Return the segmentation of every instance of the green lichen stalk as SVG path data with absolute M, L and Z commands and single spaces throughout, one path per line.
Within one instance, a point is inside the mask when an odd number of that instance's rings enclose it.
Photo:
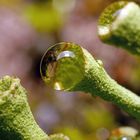
M 89 52 L 83 48 L 76 44 L 72 43 L 69 43 L 64 42 L 57 44 L 52 47 L 49 48 L 45 54 L 42 59 L 41 68 L 41 72 L 43 75 L 42 77 L 45 83 L 49 86 L 56 89 L 57 90 L 76 91 L 83 91 L 90 94 L 99 96 L 102 98 L 115 104 L 131 115 L 136 118 L 140 121 L 140 98 L 136 94 L 125 88 L 120 85 L 107 74 L 103 67 L 101 60 L 95 60 Z M 56 85 L 57 83 L 57 88 L 53 85 Z M 78 81 L 76 78 L 74 77 L 78 77 Z M 69 83 L 74 82 L 71 84 Z
M 119 1 L 112 4 L 105 9 L 101 15 L 99 20 L 98 31 L 99 36 L 102 41 L 109 44 L 114 45 L 117 47 L 120 47 L 125 49 L 134 54 L 140 55 L 140 24 L 139 26 L 140 20 L 140 8 L 138 4 L 134 2 L 123 1 Z
M 30 110 L 30 108 L 27 102 L 26 94 L 26 90 L 20 85 L 20 80 L 16 78 L 12 78 L 8 76 L 5 76 L 4 78 L 0 80 L 0 140 L 48 140 L 48 136 L 41 130 L 35 121 L 32 114 Z
M 140 121 L 140 97 L 139 97 L 135 94 L 129 90 L 125 88 L 120 85 L 109 76 L 104 69 L 102 65 L 102 64 L 97 61 L 84 49 L 83 50 L 83 54 L 85 58 L 85 73 L 83 79 L 72 88 L 68 90 L 71 91 L 83 91 L 92 95 L 96 95 L 99 96 L 104 99 L 115 104 L 128 113 L 132 116 L 136 118 Z

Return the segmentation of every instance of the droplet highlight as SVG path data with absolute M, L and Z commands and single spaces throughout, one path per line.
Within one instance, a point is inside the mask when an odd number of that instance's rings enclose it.
M 64 51 L 62 52 L 58 55 L 57 60 L 58 60 L 65 57 L 70 57 L 74 58 L 75 56 L 75 54 L 71 51 Z
M 60 43 L 59 43 L 49 48 L 46 52 L 42 58 L 40 66 L 40 70 L 43 81 L 49 86 L 57 90 L 69 90 L 74 87 L 74 86 L 80 82 L 84 75 L 84 57 L 82 49 L 79 45 L 73 43 L 69 43 L 64 42 Z

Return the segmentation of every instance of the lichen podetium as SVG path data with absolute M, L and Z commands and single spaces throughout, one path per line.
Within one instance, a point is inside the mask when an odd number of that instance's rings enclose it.
M 0 79 L 0 140 L 48 140 L 48 138 L 47 133 L 46 135 L 37 124 L 34 119 L 27 101 L 26 94 L 27 93 L 25 89 L 20 85 L 20 80 L 17 78 L 10 77 L 8 76 L 3 77 L 5 78 Z
M 103 67 L 103 65 L 93 58 L 91 54 L 85 49 L 73 43 L 65 43 L 69 45 L 65 47 L 64 43 L 60 43 L 58 46 L 58 44 L 48 49 L 48 50 L 43 57 L 41 64 L 41 69 L 43 80 L 54 88 L 57 89 L 54 85 L 54 81 L 58 78 L 62 84 L 62 88 L 58 88 L 61 90 L 74 91 L 83 91 L 90 94 L 98 96 L 117 105 L 128 113 L 136 118 L 140 121 L 140 98 L 134 93 L 118 84 L 118 83 L 111 78 L 109 76 L 106 72 Z M 64 51 L 70 51 L 74 52 L 75 57 L 68 57 L 71 53 L 66 56 L 60 53 Z M 60 60 L 56 60 L 59 55 Z M 54 62 L 52 58 L 56 58 L 54 60 Z M 79 78 L 80 79 L 75 79 L 75 78 Z M 53 73 L 52 75 L 49 73 Z M 55 65 L 53 64 L 56 63 Z M 51 66 L 48 65 L 50 64 Z
M 0 80 L 0 140 L 68 140 L 70 139 L 66 136 L 62 134 L 56 134 L 49 136 L 45 133 L 43 131 L 36 122 L 31 112 L 29 105 L 27 101 L 26 93 L 27 93 L 25 89 L 21 86 L 20 81 L 18 78 L 10 77 L 11 76 L 6 76 L 1 79 Z
M 134 2 L 123 1 L 119 1 L 112 4 L 105 9 L 101 15 L 99 19 L 98 28 L 98 33 L 100 38 L 103 42 L 123 48 L 134 54 L 140 55 L 140 25 L 139 27 L 140 19 L 140 8 L 138 4 Z

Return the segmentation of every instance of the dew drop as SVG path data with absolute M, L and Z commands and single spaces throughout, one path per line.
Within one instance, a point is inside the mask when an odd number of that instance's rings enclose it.
M 114 21 L 118 16 L 124 14 L 122 15 L 126 15 L 126 12 L 123 11 L 123 8 L 128 5 L 128 2 L 124 1 L 118 1 L 120 2 L 115 2 L 107 7 L 103 12 L 100 17 L 99 19 L 98 28 L 98 34 L 100 38 L 104 41 L 106 41 L 109 37 L 110 39 L 111 33 L 112 24 Z
M 74 87 L 74 86 L 80 82 L 84 75 L 84 57 L 82 49 L 79 45 L 72 43 L 71 43 L 61 42 L 63 43 L 59 43 L 49 48 L 46 52 L 42 58 L 40 66 L 40 70 L 42 78 L 47 85 L 57 90 L 68 90 Z

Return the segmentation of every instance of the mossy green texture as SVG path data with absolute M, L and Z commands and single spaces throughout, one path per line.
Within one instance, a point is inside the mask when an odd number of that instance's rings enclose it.
M 104 10 L 100 17 L 99 22 L 98 30 L 99 36 L 103 42 L 123 48 L 134 54 L 140 55 L 140 25 L 139 27 L 140 19 L 140 9 L 139 5 L 134 2 L 119 1 L 119 2 L 114 3 L 108 7 Z
M 109 76 L 104 69 L 102 65 L 91 56 L 91 54 L 84 49 L 83 48 L 83 52 L 85 59 L 85 74 L 83 79 L 72 88 L 68 91 L 83 91 L 87 93 L 89 93 L 93 95 L 99 96 L 104 99 L 115 104 L 128 113 L 132 116 L 136 118 L 140 121 L 140 97 L 139 97 L 134 93 L 125 88 L 120 85 Z
M 14 78 L 7 76 L 6 76 L 0 80 L 0 140 L 48 140 L 48 136 L 41 130 L 37 124 L 34 119 L 27 101 L 26 94 L 26 90 L 20 85 L 20 81 L 18 78 Z
M 114 3 L 110 5 L 106 8 L 105 9 L 101 15 L 99 19 L 99 25 L 101 26 L 105 26 L 109 25 L 114 21 L 115 17 L 113 15 L 115 12 L 121 9 L 126 5 L 128 4 L 128 1 L 121 1 L 117 2 L 114 2 Z

